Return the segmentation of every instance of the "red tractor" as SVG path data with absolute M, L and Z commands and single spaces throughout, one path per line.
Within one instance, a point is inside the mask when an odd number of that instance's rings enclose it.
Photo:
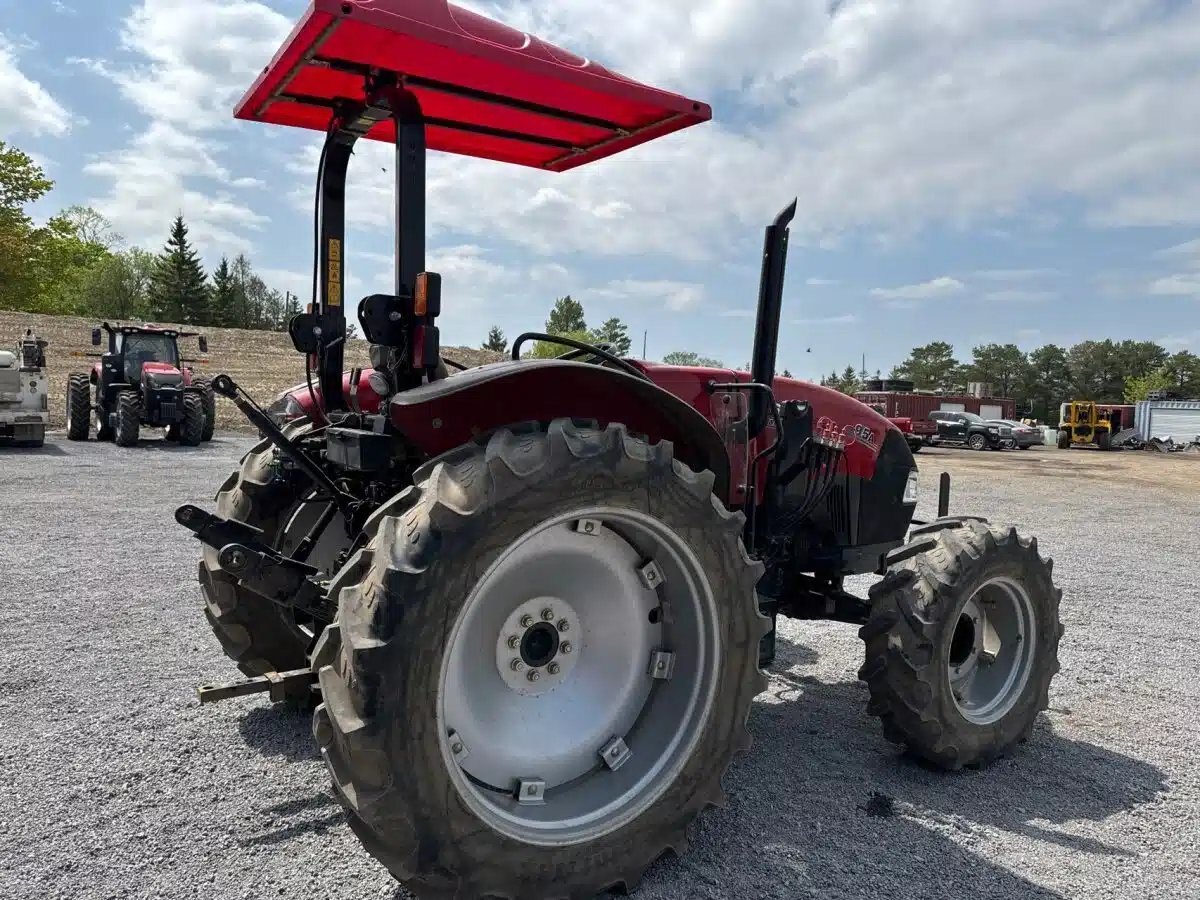
M 100 354 L 90 373 L 69 375 L 67 397 L 67 433 L 69 440 L 86 441 L 91 430 L 99 441 L 112 440 L 121 447 L 136 446 L 142 427 L 166 428 L 166 438 L 192 447 L 212 438 L 215 422 L 215 395 L 207 380 L 197 376 L 181 357 L 178 340 L 198 336 L 201 353 L 207 353 L 207 339 L 195 333 L 151 325 L 111 325 L 106 322 L 92 331 L 92 346 L 100 347 L 107 335 L 107 350 Z
M 440 0 L 316 0 L 237 108 L 241 118 L 322 130 L 315 237 L 318 295 L 289 331 L 317 377 L 283 405 L 300 414 L 282 428 L 223 374 L 212 381 L 266 436 L 218 491 L 215 514 L 183 505 L 175 517 L 204 544 L 199 573 L 208 621 L 248 680 L 200 688 L 202 703 L 262 691 L 276 699 L 315 704 L 313 731 L 351 824 L 367 849 L 417 897 L 583 898 L 615 886 L 632 887 L 660 854 L 685 850 L 688 823 L 723 798 L 722 774 L 751 740 L 745 724 L 774 657 L 777 616 L 857 624 L 866 646 L 862 677 L 887 738 L 945 769 L 974 766 L 1011 751 L 1029 736 L 1058 666 L 1060 594 L 1035 539 L 977 517 L 947 515 L 947 478 L 936 521 L 914 521 L 918 474 L 904 436 L 882 416 L 848 396 L 774 373 L 792 203 L 766 230 L 752 372 L 661 365 L 617 356 L 607 348 L 532 332 L 519 337 L 510 360 L 461 371 L 440 353 L 437 320 L 444 298 L 440 277 L 425 270 L 425 154 L 434 149 L 563 172 L 711 118 L 707 105 L 635 83 L 587 60 Z M 372 370 L 344 372 L 344 199 L 347 164 L 360 138 L 394 142 L 397 228 L 395 290 L 360 300 L 357 320 L 372 346 Z M 535 339 L 564 345 L 557 359 L 521 360 L 520 347 Z M 851 575 L 878 576 L 865 599 L 843 587 Z

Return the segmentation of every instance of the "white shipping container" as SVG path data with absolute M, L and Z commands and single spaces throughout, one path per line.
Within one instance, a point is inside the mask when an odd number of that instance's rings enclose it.
M 1135 413 L 1135 426 L 1139 439 L 1145 442 L 1155 438 L 1162 440 L 1172 438 L 1178 443 L 1190 442 L 1200 436 L 1200 401 L 1141 401 L 1136 404 Z

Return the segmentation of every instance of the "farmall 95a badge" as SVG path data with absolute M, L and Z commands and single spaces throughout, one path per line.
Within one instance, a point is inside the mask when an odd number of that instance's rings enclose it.
M 830 418 L 823 416 L 816 422 L 815 435 L 826 438 L 840 438 L 842 443 L 847 446 L 854 443 L 860 443 L 873 448 L 878 446 L 878 437 L 875 431 L 868 426 L 860 423 L 852 425 L 841 426 Z

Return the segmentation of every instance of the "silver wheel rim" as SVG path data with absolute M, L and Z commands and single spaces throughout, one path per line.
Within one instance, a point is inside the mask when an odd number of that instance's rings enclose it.
M 559 846 L 590 841 L 614 831 L 646 810 L 669 787 L 692 754 L 710 714 L 722 652 L 715 600 L 703 567 L 682 537 L 656 519 L 628 509 L 590 508 L 557 517 L 531 529 L 510 545 L 481 577 L 465 603 L 447 641 L 439 682 L 437 713 L 444 762 L 459 793 L 476 815 L 498 832 L 526 843 Z
M 1036 621 L 1032 603 L 1026 590 L 1010 578 L 992 578 L 978 588 L 961 609 L 947 649 L 948 678 L 953 698 L 959 713 L 968 721 L 978 725 L 992 724 L 1005 716 L 1017 702 L 1024 690 L 1032 671 L 1037 639 Z

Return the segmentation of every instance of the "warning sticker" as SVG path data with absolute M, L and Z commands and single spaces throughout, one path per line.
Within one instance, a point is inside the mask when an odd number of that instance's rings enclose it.
M 342 300 L 341 240 L 337 239 L 329 239 L 328 258 L 328 276 L 326 296 L 326 301 L 329 306 L 341 306 Z

